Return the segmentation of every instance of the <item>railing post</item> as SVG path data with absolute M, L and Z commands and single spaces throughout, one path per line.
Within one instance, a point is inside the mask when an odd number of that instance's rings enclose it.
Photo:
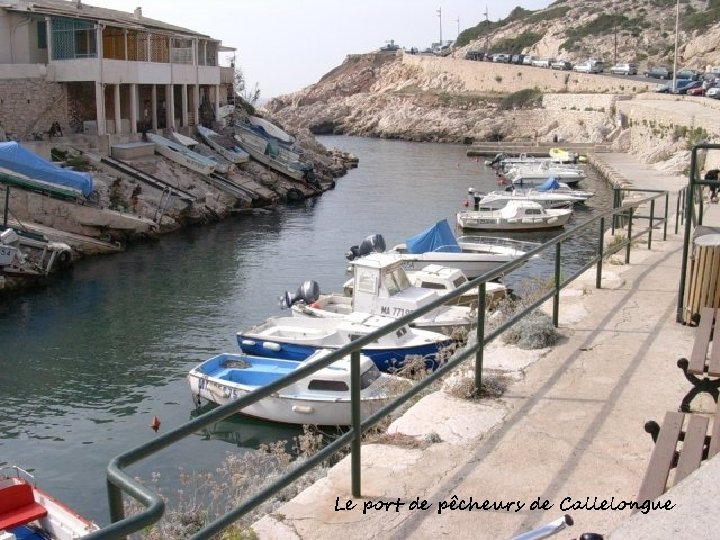
M 360 398 L 361 391 L 360 384 L 360 350 L 354 350 L 351 354 L 351 416 L 353 435 L 351 447 L 351 486 L 353 498 L 361 498 L 361 421 Z
M 600 220 L 599 241 L 599 257 L 597 265 L 596 278 L 596 288 L 599 289 L 601 288 L 602 274 L 602 269 L 604 249 L 604 234 L 605 218 L 601 216 Z
M 655 200 L 654 198 L 652 201 L 651 199 L 650 212 L 650 217 L 648 233 L 648 250 L 651 250 L 652 234 L 654 218 Z
M 628 230 L 627 239 L 628 243 L 626 249 L 625 265 L 630 263 L 630 257 L 632 237 L 632 230 L 633 212 L 634 208 L 629 206 L 629 218 L 627 232 Z
M 617 209 L 618 207 L 618 190 L 617 188 L 613 188 L 613 209 Z M 611 233 L 614 237 L 615 233 L 617 218 L 617 214 L 614 213 L 612 217 L 611 229 Z
M 114 523 L 124 519 L 124 509 L 122 491 L 114 484 L 106 479 L 108 497 L 108 501 L 110 517 L 111 522 Z
M 553 325 L 558 328 L 559 325 L 559 312 L 560 290 L 560 270 L 561 242 L 556 243 L 555 266 L 555 293 L 553 301 Z
M 670 192 L 666 191 L 665 196 L 665 205 L 664 220 L 663 241 L 667 241 L 667 229 L 668 217 L 669 193 Z
M 678 234 L 679 223 L 682 219 L 681 211 L 680 210 L 681 206 L 682 190 L 679 190 L 677 194 L 676 204 L 675 225 L 675 229 L 674 234 Z
M 3 229 L 7 229 L 8 219 L 9 208 L 10 190 L 10 186 L 6 184 L 5 207 L 4 205 L 3 218 Z
M 486 282 L 483 281 L 478 288 L 478 305 L 477 309 L 478 315 L 478 322 L 476 331 L 477 343 L 477 348 L 475 356 L 475 385 L 476 395 L 479 396 L 482 385 L 482 372 L 484 356 L 485 315 L 486 309 Z

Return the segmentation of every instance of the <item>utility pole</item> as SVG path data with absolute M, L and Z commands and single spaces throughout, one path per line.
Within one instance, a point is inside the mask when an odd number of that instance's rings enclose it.
M 440 38 L 439 43 L 439 47 L 442 47 L 443 43 L 442 36 L 442 13 L 441 6 L 437 11 L 439 18 L 439 34 Z
M 456 20 L 457 24 L 457 35 L 458 37 L 460 33 L 460 20 L 459 16 Z M 457 41 L 457 36 L 456 38 Z
M 676 78 L 677 66 L 677 58 L 678 38 L 679 16 L 679 0 L 677 0 L 676 5 L 676 11 L 675 34 L 674 59 L 673 68 L 673 75 L 672 90 L 675 91 L 677 82 Z
M 613 15 L 613 24 L 614 42 L 613 65 L 617 65 L 617 9 Z
M 485 47 L 485 55 L 487 56 L 489 45 L 489 35 L 490 27 L 489 29 L 488 9 L 486 4 L 486 8 L 484 13 L 486 21 L 486 26 Z

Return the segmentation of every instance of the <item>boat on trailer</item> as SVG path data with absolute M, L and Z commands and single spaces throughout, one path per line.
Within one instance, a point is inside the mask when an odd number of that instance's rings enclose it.
M 81 516 L 58 500 L 52 497 L 37 487 L 34 477 L 26 471 L 16 466 L 0 467 L 0 540 L 70 540 L 80 538 L 99 529 L 98 525 Z
M 238 411 L 237 413 L 279 423 L 347 426 L 351 424 L 351 399 L 350 395 L 351 373 L 350 356 L 346 356 L 263 399 Z M 187 377 L 192 395 L 199 403 L 201 398 L 219 405 L 223 405 L 244 396 L 327 356 L 329 350 L 319 350 L 302 362 L 241 354 L 224 353 L 206 360 L 191 370 Z M 360 378 L 361 382 L 360 403 L 361 418 L 365 419 L 388 403 L 391 398 L 389 382 L 396 378 L 382 373 L 369 357 L 360 355 Z

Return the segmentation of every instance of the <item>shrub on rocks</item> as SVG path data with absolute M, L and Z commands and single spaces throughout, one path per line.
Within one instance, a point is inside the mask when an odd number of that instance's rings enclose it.
M 554 344 L 558 341 L 559 335 L 552 322 L 551 317 L 544 313 L 539 311 L 535 311 L 517 323 L 505 332 L 502 337 L 504 343 L 513 344 L 517 345 L 520 349 L 539 349 L 548 347 Z

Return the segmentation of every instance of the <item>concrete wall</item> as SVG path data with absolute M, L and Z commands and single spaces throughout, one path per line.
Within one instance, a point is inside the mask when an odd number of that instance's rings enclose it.
M 64 85 L 37 79 L 25 79 L 23 80 L 0 80 L 0 121 L 5 131 L 21 139 L 25 139 L 28 134 L 35 132 L 47 132 L 54 121 L 58 121 L 63 126 L 69 125 L 69 118 L 67 93 Z
M 547 93 L 543 95 L 542 107 L 546 109 L 557 110 L 575 110 L 582 111 L 589 110 L 610 112 L 618 100 L 626 100 L 631 99 L 631 95 L 607 94 L 587 94 L 565 93 Z
M 528 88 L 536 87 L 545 92 L 570 92 L 615 93 L 640 92 L 653 87 L 657 84 L 615 77 L 545 69 L 536 67 L 473 61 L 417 55 L 403 54 L 402 59 L 403 63 L 420 68 L 435 76 L 448 75 L 464 83 L 464 90 L 470 92 L 513 92 Z
M 52 62 L 48 67 L 48 79 L 59 82 L 82 81 L 101 81 L 107 84 L 127 84 L 131 83 L 146 84 L 180 84 L 195 84 L 197 80 L 201 84 L 219 84 L 220 78 L 220 68 L 216 66 L 198 66 L 178 64 L 126 61 L 119 60 L 91 58 L 87 59 L 72 59 Z
M 43 21 L 45 17 L 30 16 L 8 12 L 0 9 L 0 64 L 24 64 L 47 63 L 47 49 L 37 49 L 37 21 Z

